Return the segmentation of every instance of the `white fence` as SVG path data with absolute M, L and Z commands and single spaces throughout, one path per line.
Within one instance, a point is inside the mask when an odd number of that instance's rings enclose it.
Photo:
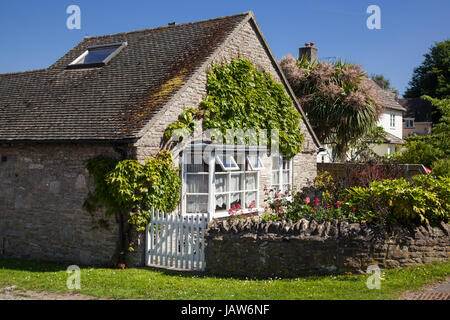
M 180 216 L 177 214 L 166 214 L 152 209 L 152 216 L 146 231 L 146 265 L 154 267 L 169 268 L 180 270 L 188 270 L 203 271 L 205 266 L 204 251 L 205 240 L 204 235 L 209 219 L 208 214 L 200 214 L 184 216 Z

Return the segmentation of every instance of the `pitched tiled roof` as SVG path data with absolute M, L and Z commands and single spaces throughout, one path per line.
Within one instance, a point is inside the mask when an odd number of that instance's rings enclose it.
M 96 37 L 87 37 L 48 69 L 0 75 L 0 141 L 11 140 L 116 140 L 136 138 L 139 132 L 147 122 L 201 64 L 250 13 L 243 14 L 190 23 Z M 78 69 L 66 70 L 67 66 L 84 52 L 90 46 L 115 43 L 127 42 L 127 46 L 106 65 L 99 68 Z
M 383 89 L 377 84 L 373 80 L 369 79 L 369 83 L 376 91 L 378 95 L 378 98 L 382 105 L 385 109 L 389 109 L 401 111 L 406 111 L 406 109 L 402 106 L 401 106 L 397 100 L 397 93 L 392 90 L 389 90 Z
M 407 110 L 403 116 L 405 118 L 413 118 L 417 122 L 432 122 L 432 105 L 429 101 L 419 98 L 407 98 L 403 99 L 399 99 L 399 103 Z
M 398 144 L 402 145 L 405 144 L 404 140 L 390 133 L 386 132 L 383 136 L 384 143 L 394 144 Z

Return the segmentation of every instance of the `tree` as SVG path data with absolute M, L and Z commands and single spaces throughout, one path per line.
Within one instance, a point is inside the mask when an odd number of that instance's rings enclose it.
M 406 139 L 406 148 L 393 156 L 402 163 L 419 163 L 431 168 L 435 175 L 446 176 L 450 176 L 450 99 L 438 99 L 427 96 L 423 96 L 420 98 L 430 101 L 440 112 L 442 116 L 439 122 L 433 126 L 433 130 L 431 135 L 410 137 Z
M 405 98 L 413 98 L 425 95 L 435 98 L 440 99 L 450 98 L 450 40 L 446 40 L 444 41 L 435 43 L 435 45 L 429 49 L 429 53 L 424 54 L 425 59 L 420 66 L 414 69 L 413 75 L 408 87 L 404 95 Z M 434 114 L 433 119 L 433 123 L 439 122 L 440 113 L 435 106 L 433 109 Z
M 289 54 L 280 61 L 280 65 L 296 95 L 300 104 L 306 112 L 309 120 L 317 136 L 322 143 L 333 144 L 339 159 L 344 159 L 352 141 L 363 137 L 376 126 L 380 114 L 382 110 L 375 88 L 358 65 L 337 61 L 333 63 L 323 62 L 311 62 L 307 59 L 297 60 Z
M 356 162 L 364 162 L 377 161 L 382 158 L 373 151 L 373 145 L 380 144 L 384 142 L 383 138 L 386 133 L 383 127 L 378 126 L 373 128 L 362 137 L 354 140 L 350 142 L 351 148 L 352 150 L 356 150 L 351 154 L 349 161 Z
M 372 74 L 370 77 L 375 83 L 383 89 L 391 89 L 390 82 L 391 81 L 387 79 L 381 74 Z

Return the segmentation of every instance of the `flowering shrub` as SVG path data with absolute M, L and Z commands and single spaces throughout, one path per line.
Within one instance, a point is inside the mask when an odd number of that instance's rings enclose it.
M 352 223 L 364 221 L 385 224 L 393 223 L 408 224 L 435 224 L 442 221 L 448 223 L 450 215 L 450 177 L 434 177 L 430 175 L 419 175 L 413 177 L 413 181 L 409 182 L 404 179 L 373 181 L 366 187 L 354 187 L 345 191 L 340 200 L 328 201 L 333 198 L 329 196 L 323 196 L 323 200 L 316 198 L 310 198 L 305 192 L 296 192 L 291 199 L 280 194 L 281 198 L 273 199 L 262 216 L 262 220 L 290 220 L 295 222 L 302 218 L 319 222 L 338 220 Z
M 346 221 L 351 223 L 364 221 L 365 217 L 359 214 L 355 207 L 350 206 L 345 197 L 343 202 L 337 201 L 333 203 L 323 202 L 318 198 L 305 197 L 303 192 L 297 192 L 291 199 L 280 194 L 281 197 L 272 201 L 266 209 L 266 212 L 262 215 L 262 219 L 266 221 L 286 220 L 297 221 L 301 219 L 314 220 L 320 223 L 322 222 L 335 220 Z
M 229 210 L 230 220 L 235 220 L 246 219 L 246 218 L 254 216 L 258 214 L 258 210 L 255 207 L 255 201 L 254 199 L 246 210 L 242 209 L 240 204 L 235 205 L 233 204 Z
M 363 137 L 367 133 L 375 126 L 382 109 L 375 84 L 365 76 L 365 71 L 358 65 L 338 61 L 333 63 L 323 62 L 311 62 L 306 59 L 297 60 L 291 54 L 282 58 L 280 65 L 295 93 L 300 104 L 308 114 L 308 118 L 318 138 L 324 143 L 334 143 L 338 156 L 344 156 L 352 140 Z

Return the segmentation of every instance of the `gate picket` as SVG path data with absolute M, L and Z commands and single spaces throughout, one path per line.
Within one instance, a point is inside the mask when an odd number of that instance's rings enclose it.
M 204 256 L 205 240 L 204 235 L 208 222 L 208 215 L 204 214 L 181 216 L 174 214 L 168 214 L 152 209 L 151 212 L 151 220 L 146 229 L 146 266 L 166 268 L 173 268 L 181 270 L 190 270 L 203 271 L 205 266 Z

